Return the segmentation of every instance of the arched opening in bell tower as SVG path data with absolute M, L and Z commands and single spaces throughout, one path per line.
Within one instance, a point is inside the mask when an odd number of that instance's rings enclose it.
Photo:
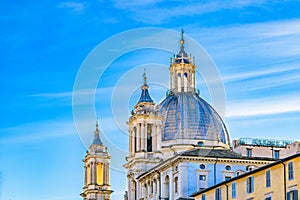
M 147 127 L 147 152 L 152 152 L 152 124 L 148 124 Z

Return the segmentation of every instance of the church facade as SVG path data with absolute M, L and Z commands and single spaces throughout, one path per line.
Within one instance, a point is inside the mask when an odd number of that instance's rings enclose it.
M 248 156 L 244 156 L 234 152 L 230 146 L 230 139 L 225 125 L 222 119 L 210 104 L 201 98 L 196 88 L 196 80 L 195 76 L 196 66 L 194 61 L 190 55 L 185 51 L 183 34 L 182 32 L 180 43 L 180 49 L 177 55 L 171 60 L 170 67 L 170 87 L 167 96 L 161 103 L 157 104 L 151 98 L 146 76 L 144 76 L 144 83 L 141 88 L 141 95 L 128 121 L 129 133 L 129 156 L 126 158 L 127 162 L 124 167 L 128 170 L 127 178 L 128 182 L 128 200 L 148 200 L 191 199 L 191 194 L 205 189 L 223 181 L 227 180 L 251 170 L 273 162 L 274 158 Z
M 141 88 L 141 94 L 128 120 L 129 140 L 129 153 L 124 166 L 127 170 L 127 190 L 125 194 L 125 200 L 175 200 L 200 199 L 220 199 L 226 194 L 216 187 L 223 187 L 222 191 L 227 191 L 229 182 L 237 181 L 243 182 L 238 187 L 244 189 L 244 178 L 271 166 L 279 166 L 286 159 L 295 158 L 289 156 L 300 153 L 300 143 L 293 141 L 264 139 L 242 138 L 233 141 L 233 146 L 230 145 L 230 138 L 224 122 L 211 105 L 201 98 L 196 86 L 196 79 L 195 74 L 196 66 L 193 58 L 185 51 L 183 33 L 182 31 L 180 42 L 180 50 L 170 61 L 170 87 L 164 100 L 157 104 L 151 97 L 146 75 L 144 73 L 144 82 Z M 84 186 L 81 195 L 84 200 L 109 200 L 112 192 L 110 185 L 109 168 L 111 156 L 101 140 L 97 122 L 94 134 L 94 139 L 83 160 L 84 164 Z M 256 186 L 257 196 L 266 192 Z M 295 188 L 291 186 L 291 192 L 286 196 L 294 195 Z M 242 194 L 240 198 L 249 197 Z M 270 169 L 271 174 L 278 173 L 274 172 Z M 274 187 L 277 187 L 275 182 Z

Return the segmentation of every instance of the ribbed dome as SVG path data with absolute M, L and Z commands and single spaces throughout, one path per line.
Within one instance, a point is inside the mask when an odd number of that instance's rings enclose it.
M 162 140 L 165 141 L 180 139 L 205 140 L 215 140 L 223 142 L 225 144 L 229 144 L 229 139 L 227 131 L 224 123 L 221 118 L 215 110 L 204 100 L 196 93 L 188 92 L 190 93 L 178 93 L 169 95 L 161 102 L 160 107 L 161 105 L 160 112 L 164 118 L 163 125 L 163 131 Z

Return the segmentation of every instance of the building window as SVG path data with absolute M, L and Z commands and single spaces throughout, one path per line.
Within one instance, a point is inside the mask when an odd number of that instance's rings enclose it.
M 287 193 L 287 200 L 298 200 L 298 191 L 296 190 L 294 190 Z
M 264 200 L 272 200 L 272 192 L 271 192 L 267 194 L 266 193 Z
M 221 188 L 217 188 L 215 191 L 215 200 L 221 200 Z
M 225 181 L 227 181 L 231 179 L 231 177 L 229 176 L 225 176 Z
M 205 165 L 204 164 L 200 164 L 199 168 L 201 169 L 205 169 Z
M 251 166 L 247 166 L 246 169 L 247 171 L 251 171 L 256 168 L 256 166 L 250 165 Z
M 247 193 L 251 193 L 254 192 L 254 177 L 252 176 L 246 179 L 246 187 Z
M 175 181 L 174 179 L 175 183 L 174 184 L 175 186 L 175 193 L 179 192 L 178 191 L 178 177 L 175 177 Z
M 289 162 L 288 165 L 288 180 L 293 180 L 294 179 L 294 175 L 293 162 Z
M 174 169 L 175 172 L 179 171 L 178 170 L 178 165 L 176 165 Z
M 227 165 L 226 167 L 225 165 L 225 169 L 229 171 L 231 170 L 231 166 Z
M 208 184 L 207 179 L 207 175 L 201 174 L 200 173 L 198 183 L 198 187 L 200 191 L 206 188 L 207 188 L 208 185 L 206 184 Z
M 202 194 L 201 200 L 206 200 L 206 195 L 204 194 Z
M 279 150 L 274 150 L 274 157 L 275 159 L 279 159 Z
M 247 148 L 246 151 L 246 156 L 251 157 L 252 157 L 252 149 Z
M 199 146 L 203 146 L 205 144 L 201 141 L 200 141 L 196 144 Z
M 232 198 L 236 198 L 236 184 L 234 181 L 232 184 Z
M 200 181 L 206 181 L 206 175 L 200 175 L 199 178 Z
M 270 170 L 267 170 L 266 173 L 266 187 L 270 187 L 271 185 L 271 175 Z

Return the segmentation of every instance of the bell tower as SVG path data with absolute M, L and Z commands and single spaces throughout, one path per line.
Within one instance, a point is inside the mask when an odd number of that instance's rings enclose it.
M 94 133 L 94 139 L 86 154 L 85 158 L 83 159 L 84 165 L 84 184 L 82 196 L 84 200 L 110 200 L 110 195 L 114 191 L 110 190 L 109 165 L 111 157 L 108 152 L 107 147 L 105 147 L 100 138 L 100 133 L 98 125 L 98 121 L 96 124 L 96 129 Z
M 160 162 L 162 155 L 160 151 L 161 147 L 160 145 L 161 139 L 161 126 L 162 120 L 159 111 L 151 97 L 149 93 L 149 87 L 147 81 L 146 73 L 143 74 L 144 83 L 141 88 L 141 94 L 139 99 L 134 109 L 131 113 L 128 123 L 129 133 L 129 154 L 127 158 L 126 157 L 127 163 L 123 166 L 128 169 L 127 180 L 128 178 L 128 199 L 133 200 L 141 199 L 143 195 L 139 189 L 143 187 L 135 180 L 139 175 L 148 170 Z
M 159 144 L 160 138 L 158 137 L 159 131 L 159 121 L 158 110 L 157 110 L 154 102 L 150 96 L 149 91 L 148 92 L 149 87 L 147 81 L 146 73 L 143 74 L 144 83 L 141 88 L 141 95 L 135 107 L 135 110 L 132 111 L 132 115 L 129 120 L 128 124 L 129 128 L 129 136 L 130 134 L 129 147 L 130 157 L 136 157 L 140 152 L 147 153 L 153 153 L 159 149 Z

